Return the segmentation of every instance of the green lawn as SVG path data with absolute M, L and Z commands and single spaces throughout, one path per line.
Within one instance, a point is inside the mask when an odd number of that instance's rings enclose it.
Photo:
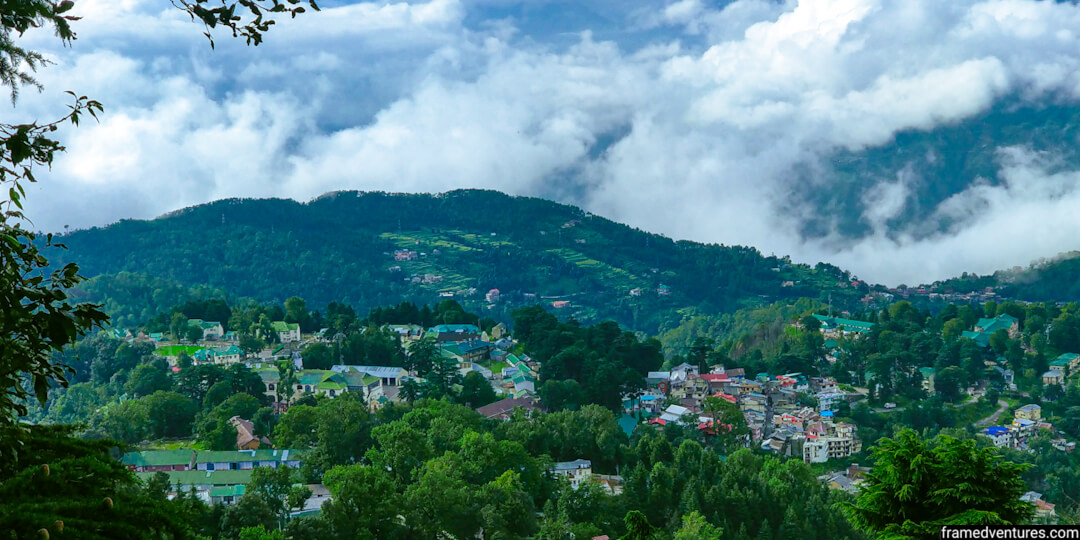
M 179 450 L 183 449 L 200 450 L 207 450 L 206 445 L 193 439 L 180 439 L 178 440 L 163 440 L 151 441 L 141 449 L 146 450 Z
M 192 355 L 196 352 L 205 348 L 205 347 L 190 345 L 170 345 L 157 348 L 154 352 L 157 354 L 164 356 L 176 356 L 181 352 L 185 352 L 189 355 Z

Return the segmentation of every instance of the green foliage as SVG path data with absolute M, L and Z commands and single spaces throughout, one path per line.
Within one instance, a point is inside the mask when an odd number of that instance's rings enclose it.
M 456 401 L 471 408 L 478 408 L 498 400 L 490 381 L 479 372 L 472 371 L 465 376 L 462 382 L 462 389 L 460 393 L 456 398 Z
M 1033 515 L 1031 504 L 1019 500 L 1026 489 L 1021 477 L 1027 466 L 1003 460 L 995 448 L 976 448 L 975 442 L 941 435 L 930 441 L 923 441 L 912 430 L 899 432 L 895 439 L 882 438 L 872 450 L 876 464 L 854 503 L 845 503 L 843 507 L 855 525 L 878 538 L 912 537 L 917 538 L 937 537 L 942 525 L 1023 524 Z
M 87 441 L 72 437 L 72 427 L 31 427 L 4 428 L 0 435 L 9 440 L 17 436 L 20 443 L 15 453 L 0 466 L 0 528 L 19 538 L 36 538 L 38 529 L 45 528 L 57 536 L 63 526 L 63 537 L 98 539 L 161 537 L 166 538 L 189 538 L 196 532 L 192 527 L 203 509 L 187 501 L 169 502 L 149 488 L 143 489 L 132 474 L 109 453 L 115 443 L 108 441 Z
M 64 238 L 73 251 L 57 260 L 79 260 L 88 276 L 125 273 L 159 278 L 164 293 L 183 295 L 169 284 L 192 288 L 185 294 L 205 299 L 211 292 L 194 288 L 212 283 L 238 296 L 279 304 L 287 299 L 280 291 L 291 291 L 305 299 L 308 310 L 327 308 L 327 327 L 341 331 L 329 315 L 329 303 L 340 303 L 361 311 L 390 304 L 431 302 L 441 290 L 499 289 L 505 294 L 490 316 L 504 321 L 513 307 L 523 305 L 523 292 L 554 296 L 575 293 L 573 315 L 586 323 L 612 319 L 628 327 L 652 333 L 671 320 L 682 320 L 680 309 L 693 306 L 703 314 L 734 311 L 748 305 L 807 296 L 818 299 L 831 292 L 835 304 L 855 306 L 860 294 L 851 287 L 838 287 L 846 275 L 833 267 L 812 268 L 761 254 L 754 249 L 679 242 L 626 227 L 564 205 L 484 191 L 456 191 L 441 196 L 340 193 L 304 204 L 283 200 L 222 201 L 176 213 L 155 221 L 124 221 L 107 228 L 73 232 Z M 479 321 L 466 315 L 482 306 L 481 296 L 457 297 L 464 305 L 461 311 L 447 310 L 439 314 L 401 311 L 373 318 L 372 322 L 431 324 Z M 230 246 L 223 265 L 205 265 L 198 256 L 205 242 Z M 414 261 L 396 261 L 387 254 L 403 248 L 428 254 Z M 442 283 L 413 283 L 402 278 L 414 275 L 443 275 Z M 303 264 L 288 264 L 278 254 L 287 252 Z M 660 284 L 670 286 L 670 296 L 656 295 Z M 641 297 L 628 296 L 635 287 L 646 292 Z M 797 287 L 782 287 L 785 281 L 800 282 Z
M 599 404 L 614 410 L 621 410 L 623 396 L 644 388 L 647 371 L 658 369 L 662 361 L 660 342 L 654 339 L 641 341 L 632 333 L 623 331 L 613 322 L 603 322 L 590 327 L 561 322 L 538 306 L 514 310 L 515 335 L 524 344 L 526 349 L 542 366 L 540 375 L 543 381 L 575 380 L 580 384 L 587 402 Z

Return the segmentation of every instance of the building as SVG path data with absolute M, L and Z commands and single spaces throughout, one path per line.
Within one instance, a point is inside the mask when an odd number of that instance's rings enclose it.
M 1041 420 L 1041 407 L 1036 404 L 1028 404 L 1015 410 L 1014 415 L 1015 419 L 1023 419 L 1037 422 L 1037 421 Z
M 475 409 L 477 413 L 486 418 L 491 419 L 508 420 L 516 409 L 523 409 L 528 414 L 535 410 L 540 410 L 540 406 L 536 400 L 531 398 L 507 398 Z
M 1064 372 L 1056 369 L 1052 369 L 1043 373 L 1041 377 L 1044 385 L 1061 385 L 1064 380 Z
M 569 479 L 572 488 L 577 489 L 583 481 L 587 481 L 592 477 L 591 461 L 582 459 L 569 462 L 559 462 L 547 471 L 557 477 L 563 477 Z
M 299 342 L 301 338 L 300 328 L 298 323 L 287 323 L 283 321 L 275 321 L 271 323 L 273 331 L 277 333 L 279 341 L 282 343 Z
M 212 363 L 218 365 L 227 365 L 238 364 L 243 360 L 244 356 L 243 350 L 233 344 L 228 346 L 209 349 L 202 349 L 197 351 L 192 355 L 192 359 L 197 362 L 208 363 Z
M 935 391 L 934 383 L 935 369 L 931 367 L 922 367 L 918 369 L 922 378 L 922 389 L 932 395 Z
M 992 440 L 995 446 L 1000 448 L 1012 446 L 1012 438 L 1011 433 L 1007 428 L 998 426 L 991 426 L 984 429 L 984 434 Z
M 136 472 L 181 471 L 195 470 L 196 452 L 192 450 L 159 450 L 153 451 L 129 452 L 123 455 L 120 461 L 129 469 Z
M 979 345 L 984 347 L 989 346 L 990 337 L 999 330 L 1005 330 L 1011 339 L 1016 339 L 1019 335 L 1019 319 L 1005 313 L 994 318 L 986 319 L 988 318 L 981 319 L 976 323 L 972 331 L 966 331 L 962 332 L 962 337 L 968 338 L 973 340 Z
M 820 322 L 820 331 L 827 337 L 835 338 L 841 336 L 858 336 L 868 333 L 874 327 L 874 323 L 815 314 L 812 316 Z
M 1019 500 L 1031 503 L 1035 508 L 1035 516 L 1032 522 L 1040 524 L 1052 524 L 1056 522 L 1055 505 L 1043 500 L 1041 493 L 1030 491 L 1023 494 Z
M 1067 371 L 1071 374 L 1076 372 L 1080 366 L 1080 354 L 1074 353 L 1063 353 L 1050 363 L 1050 368 L 1058 368 L 1062 371 Z
M 480 329 L 476 325 L 468 324 L 444 324 L 428 328 L 425 335 L 429 337 L 434 337 L 437 343 L 454 342 L 460 342 L 480 339 Z
M 254 433 L 254 427 L 253 422 L 243 419 L 238 416 L 234 416 L 228 420 L 237 429 L 237 439 L 236 446 L 237 450 L 256 450 L 263 444 L 270 444 L 268 440 L 264 437 L 257 437 Z
M 203 340 L 215 340 L 223 338 L 225 334 L 224 328 L 220 322 L 212 321 L 206 321 L 199 319 L 189 319 L 188 325 L 200 328 L 203 333 Z

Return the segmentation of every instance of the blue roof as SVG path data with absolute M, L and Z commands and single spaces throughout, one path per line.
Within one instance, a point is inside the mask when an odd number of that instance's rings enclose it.
M 833 415 L 833 411 L 822 411 L 820 414 L 821 416 L 826 417 L 832 417 Z
M 986 435 L 995 436 L 1004 433 L 1008 432 L 1007 428 L 996 426 L 992 426 L 985 429 Z
M 651 401 L 656 399 L 656 396 L 652 395 L 641 396 L 640 399 L 642 401 Z

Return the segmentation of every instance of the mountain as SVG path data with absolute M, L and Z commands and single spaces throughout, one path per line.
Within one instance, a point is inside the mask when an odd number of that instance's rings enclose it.
M 60 239 L 69 249 L 48 254 L 54 265 L 77 261 L 86 277 L 100 276 L 91 284 L 132 282 L 131 275 L 152 276 L 160 285 L 142 284 L 145 302 L 160 301 L 158 297 L 179 298 L 177 286 L 226 291 L 233 295 L 274 302 L 299 295 L 314 309 L 337 300 L 362 309 L 408 300 L 429 303 L 451 295 L 469 307 L 503 317 L 514 305 L 570 303 L 560 310 L 584 322 L 611 318 L 635 329 L 651 333 L 689 312 L 719 313 L 780 300 L 802 297 L 829 298 L 837 305 L 852 305 L 866 292 L 850 285 L 850 275 L 831 265 L 796 265 L 786 258 L 766 257 L 753 248 L 678 241 L 637 230 L 562 204 L 488 191 L 466 190 L 434 195 L 334 192 L 307 203 L 278 199 L 224 200 L 185 209 L 151 220 L 127 220 L 105 227 L 71 232 Z M 83 291 L 92 299 L 110 287 L 90 287 Z M 500 292 L 498 300 L 489 304 L 484 295 L 494 288 Z
M 1054 157 L 1047 165 L 1047 174 L 1080 169 L 1080 108 L 1073 102 L 1032 104 L 1018 99 L 1005 99 L 985 112 L 955 124 L 938 126 L 931 130 L 907 130 L 899 133 L 887 144 L 864 149 L 839 151 L 800 171 L 800 181 L 792 183 L 791 204 L 807 209 L 802 214 L 808 217 L 801 230 L 806 238 L 822 238 L 835 233 L 850 241 L 876 233 L 866 211 L 879 203 L 873 194 L 883 183 L 904 186 L 904 202 L 897 212 L 881 223 L 892 237 L 905 235 L 918 239 L 949 231 L 962 224 L 956 222 L 957 217 L 939 212 L 944 202 L 975 185 L 997 186 L 1003 183 L 1001 169 L 1003 148 L 1022 148 L 1034 154 Z
M 1072 302 L 1080 299 L 1080 253 L 1076 251 L 1062 254 L 1052 259 L 1036 261 L 1026 268 L 1018 267 L 1006 270 L 1000 270 L 989 276 L 967 275 L 934 283 L 930 288 L 936 292 L 946 292 L 965 293 L 993 288 L 1000 296 L 1034 302 Z

